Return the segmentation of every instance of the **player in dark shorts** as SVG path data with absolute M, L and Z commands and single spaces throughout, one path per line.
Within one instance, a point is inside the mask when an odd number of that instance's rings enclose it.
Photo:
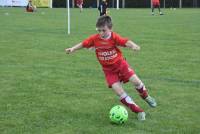
M 154 8 L 158 8 L 160 16 L 161 15 L 163 15 L 162 11 L 161 13 L 160 4 L 160 0 L 152 0 L 152 15 L 154 15 Z
M 98 8 L 100 15 L 101 16 L 107 15 L 107 9 L 108 5 L 106 1 L 107 0 L 102 0 Z

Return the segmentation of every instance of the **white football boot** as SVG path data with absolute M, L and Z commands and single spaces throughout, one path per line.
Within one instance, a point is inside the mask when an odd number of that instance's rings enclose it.
M 137 115 L 137 117 L 139 121 L 143 121 L 146 120 L 145 117 L 146 116 L 145 112 L 139 112 Z
M 154 98 L 150 96 L 149 96 L 145 98 L 145 100 L 149 105 L 150 107 L 154 107 L 153 108 L 157 106 L 157 104 Z

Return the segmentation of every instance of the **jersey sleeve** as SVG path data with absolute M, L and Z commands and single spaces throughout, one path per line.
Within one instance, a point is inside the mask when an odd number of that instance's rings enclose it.
M 128 39 L 128 38 L 121 37 L 121 36 L 115 33 L 113 33 L 114 35 L 115 42 L 117 46 L 126 47 L 125 44 L 127 43 Z
M 90 37 L 82 41 L 82 44 L 84 48 L 89 48 L 94 46 L 94 36 L 90 36 Z

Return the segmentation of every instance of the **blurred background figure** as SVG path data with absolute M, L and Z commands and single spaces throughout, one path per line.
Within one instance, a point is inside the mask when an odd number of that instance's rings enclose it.
M 83 0 L 76 0 L 76 4 L 79 8 L 81 13 L 83 10 Z
M 32 0 L 29 0 L 28 5 L 26 7 L 26 11 L 29 12 L 35 12 L 36 10 L 36 5 L 35 7 L 32 3 Z
M 154 15 L 154 8 L 158 8 L 160 16 L 161 15 L 163 15 L 162 11 L 161 13 L 160 4 L 160 0 L 152 0 L 152 15 Z
M 100 4 L 99 5 L 98 9 L 100 14 L 100 16 L 107 15 L 107 14 L 108 10 L 107 12 L 108 4 L 106 1 L 107 0 L 102 0 Z

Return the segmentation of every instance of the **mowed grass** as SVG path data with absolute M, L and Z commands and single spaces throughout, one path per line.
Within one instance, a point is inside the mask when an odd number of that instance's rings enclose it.
M 111 107 L 120 103 L 118 98 L 111 89 L 107 88 L 101 68 L 99 64 L 96 60 L 95 53 L 84 49 L 72 55 L 66 55 L 64 49 L 82 41 L 90 35 L 96 33 L 95 28 L 96 19 L 98 18 L 98 13 L 96 9 L 85 9 L 83 13 L 79 13 L 78 9 L 71 9 L 71 35 L 67 35 L 66 15 L 66 9 L 40 9 L 35 13 L 25 13 L 23 8 L 0 8 L 0 117 L 0 133 L 3 134 L 165 134 L 200 134 L 200 101 L 199 97 L 200 93 L 200 27 L 200 9 L 183 9 L 171 10 L 167 9 L 163 10 L 164 16 L 155 15 L 151 16 L 150 9 L 121 9 L 118 11 L 112 8 L 111 13 L 114 25 L 113 30 L 126 37 L 132 40 L 141 46 L 141 51 L 135 54 L 130 50 L 123 48 L 124 55 L 129 63 L 148 88 L 151 95 L 155 97 L 158 103 L 158 107 L 154 109 L 150 108 L 139 96 L 130 83 L 124 86 L 128 94 L 134 98 L 135 102 L 143 108 L 147 114 L 146 121 L 142 122 L 138 121 L 135 114 L 128 110 L 129 114 L 129 119 L 124 125 L 115 125 L 111 124 L 108 117 Z

